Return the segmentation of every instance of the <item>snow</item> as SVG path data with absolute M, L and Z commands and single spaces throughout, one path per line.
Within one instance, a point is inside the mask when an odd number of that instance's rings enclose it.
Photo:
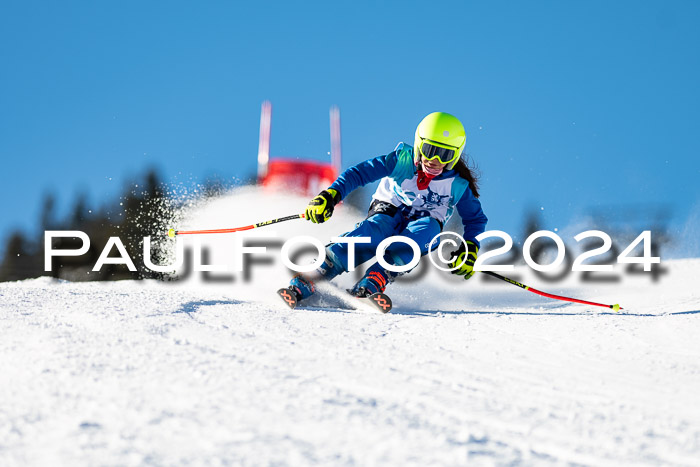
M 700 292 L 697 287 L 700 259 L 662 261 L 668 272 L 657 283 L 645 276 L 624 277 L 619 283 L 543 282 L 523 269 L 515 272 L 523 282 L 549 292 L 622 305 L 624 312 L 546 299 L 507 284 L 476 276 L 465 284 L 433 269 L 418 282 L 393 284 L 390 290 L 396 308 L 388 315 L 329 306 L 339 296 L 335 289 L 312 309 L 288 310 L 271 295 L 290 275 L 272 264 L 253 270 L 251 280 L 211 284 L 195 279 L 172 283 L 126 281 L 110 283 L 74 283 L 43 278 L 0 285 L 0 465 L 139 465 L 143 464 L 280 465 L 443 465 L 468 464 L 698 465 L 700 457 Z M 248 196 L 240 193 L 198 210 L 185 227 L 217 228 L 206 220 Z M 338 234 L 358 216 L 348 210 L 320 229 L 319 238 Z M 264 213 L 251 213 L 251 222 L 283 215 L 291 199 Z M 290 224 L 288 234 L 308 233 L 313 226 L 301 221 Z

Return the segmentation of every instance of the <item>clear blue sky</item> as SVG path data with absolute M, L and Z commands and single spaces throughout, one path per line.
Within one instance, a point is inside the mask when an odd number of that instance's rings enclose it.
M 274 102 L 271 154 L 323 159 L 329 150 L 328 107 L 336 103 L 342 110 L 344 167 L 392 150 L 399 140 L 411 141 L 416 124 L 428 112 L 443 110 L 461 117 L 468 131 L 467 149 L 482 169 L 482 202 L 492 228 L 517 233 L 527 209 L 544 207 L 545 228 L 563 227 L 591 208 L 630 205 L 668 208 L 678 226 L 700 205 L 700 1 L 374 2 L 151 2 L 137 1 L 44 2 L 4 0 L 0 7 L 0 240 L 13 228 L 36 230 L 42 196 L 50 191 L 57 194 L 61 213 L 84 191 L 94 206 L 118 195 L 127 181 L 150 167 L 157 167 L 168 182 L 188 184 L 215 175 L 225 179 L 248 176 L 255 170 L 260 104 L 265 98 Z

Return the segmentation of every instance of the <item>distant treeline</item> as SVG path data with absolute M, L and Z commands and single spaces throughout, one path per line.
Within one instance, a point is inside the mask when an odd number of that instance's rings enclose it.
M 76 281 L 112 280 L 147 278 L 162 278 L 161 274 L 145 269 L 143 259 L 143 237 L 163 234 L 165 219 L 171 219 L 173 210 L 177 208 L 177 204 L 168 194 L 155 171 L 150 171 L 143 181 L 132 182 L 118 201 L 110 201 L 100 208 L 90 207 L 85 196 L 80 196 L 65 218 L 57 219 L 55 213 L 56 204 L 54 195 L 48 195 L 44 200 L 39 222 L 39 231 L 30 235 L 16 230 L 7 241 L 3 260 L 0 266 L 0 281 L 11 281 L 46 276 Z M 44 270 L 44 234 L 45 230 L 78 230 L 86 233 L 90 240 L 89 252 L 80 256 L 54 257 L 51 273 Z M 129 271 L 125 265 L 106 264 L 96 273 L 92 269 L 110 237 L 119 237 L 137 268 L 136 272 Z M 81 247 L 82 241 L 77 238 L 54 239 L 53 249 L 76 249 Z M 152 256 L 157 256 L 157 243 L 154 242 Z M 118 256 L 117 248 L 113 248 L 109 256 Z
M 66 216 L 60 219 L 56 215 L 56 198 L 49 193 L 44 200 L 36 232 L 29 233 L 18 231 L 12 233 L 5 244 L 4 255 L 0 264 L 0 282 L 13 281 L 46 276 L 73 281 L 101 281 L 131 279 L 170 279 L 170 276 L 152 271 L 144 266 L 143 255 L 143 238 L 151 236 L 151 257 L 157 265 L 160 261 L 159 243 L 166 242 L 165 235 L 169 227 L 176 225 L 179 214 L 186 202 L 192 201 L 192 197 L 175 196 L 163 183 L 155 170 L 151 170 L 140 180 L 132 181 L 117 200 L 111 200 L 98 207 L 89 205 L 86 195 L 79 196 Z M 84 232 L 90 239 L 90 250 L 82 256 L 58 256 L 53 258 L 51 271 L 44 271 L 44 232 L 48 230 L 75 230 Z M 98 272 L 92 270 L 103 251 L 110 237 L 118 237 L 124 245 L 137 270 L 133 273 L 124 265 L 104 264 Z M 219 196 L 235 186 L 254 183 L 254 177 L 232 183 L 212 177 L 196 189 L 196 200 Z M 344 201 L 364 211 L 369 203 L 369 193 L 359 189 Z M 55 238 L 52 244 L 53 249 L 79 249 L 82 245 L 80 238 Z M 116 247 L 112 247 L 109 257 L 118 257 L 119 253 Z

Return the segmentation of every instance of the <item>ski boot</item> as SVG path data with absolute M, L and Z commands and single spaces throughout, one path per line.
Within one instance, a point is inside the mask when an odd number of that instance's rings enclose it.
M 310 297 L 315 291 L 315 286 L 313 282 L 305 278 L 300 273 L 294 277 L 288 287 L 279 289 L 277 293 L 291 309 L 295 308 L 301 300 Z
M 387 281 L 381 273 L 375 271 L 371 271 L 352 288 L 346 291 L 357 298 L 365 299 L 376 308 L 383 313 L 388 313 L 392 307 L 392 301 L 387 295 L 383 293 L 386 287 Z
M 379 272 L 371 271 L 357 283 L 352 289 L 346 290 L 352 295 L 359 298 L 366 298 L 375 293 L 379 293 L 384 291 L 386 286 L 386 280 Z

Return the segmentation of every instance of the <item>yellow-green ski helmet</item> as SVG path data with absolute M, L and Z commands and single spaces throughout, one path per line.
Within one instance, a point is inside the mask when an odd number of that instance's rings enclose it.
M 414 154 L 414 160 L 417 165 L 422 154 L 428 161 L 437 158 L 441 163 L 447 164 L 446 169 L 452 169 L 457 162 L 465 146 L 466 140 L 466 132 L 461 122 L 453 115 L 442 112 L 435 112 L 426 116 L 420 123 L 415 131 Z

